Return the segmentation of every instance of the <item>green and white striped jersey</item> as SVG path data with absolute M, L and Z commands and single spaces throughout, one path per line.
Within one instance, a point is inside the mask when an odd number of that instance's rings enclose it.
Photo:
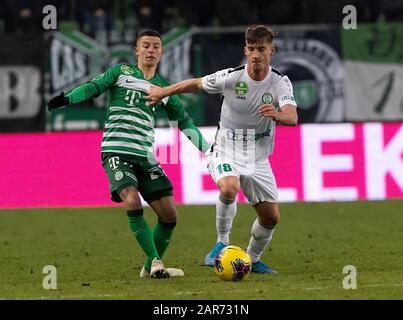
M 162 107 L 166 112 L 170 121 L 177 121 L 180 130 L 189 129 L 193 132 L 187 135 L 200 151 L 207 150 L 208 145 L 197 128 L 193 124 L 177 96 L 166 97 L 162 102 L 152 107 L 146 106 L 147 100 L 143 97 L 148 94 L 151 84 L 163 87 L 170 84 L 157 74 L 151 79 L 145 81 L 142 71 L 135 65 L 117 64 L 87 83 L 76 88 L 67 94 L 70 100 L 69 104 L 74 104 L 99 95 L 109 90 L 109 97 L 107 115 L 101 147 L 102 152 L 121 153 L 142 157 L 149 157 L 153 152 L 155 119 L 157 110 Z

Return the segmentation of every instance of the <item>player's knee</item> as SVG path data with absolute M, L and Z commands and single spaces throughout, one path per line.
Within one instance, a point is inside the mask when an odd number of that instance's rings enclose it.
M 280 214 L 277 208 L 273 210 L 270 210 L 264 215 L 260 217 L 260 220 L 263 225 L 267 227 L 272 228 L 279 224 L 280 220 Z
M 123 202 L 127 210 L 137 210 L 142 208 L 142 204 L 136 188 L 135 188 L 131 186 L 120 191 L 119 195 Z
M 178 218 L 178 214 L 176 208 L 174 207 L 169 207 L 164 210 L 164 215 L 161 219 L 161 221 L 165 222 L 170 224 L 177 223 Z
M 235 199 L 240 190 L 240 186 L 236 184 L 226 184 L 220 187 L 220 198 L 225 199 Z
M 128 195 L 127 195 L 123 201 L 124 201 L 125 207 L 129 210 L 137 210 L 142 208 L 142 206 L 141 201 L 139 197 L 135 195 L 130 194 Z

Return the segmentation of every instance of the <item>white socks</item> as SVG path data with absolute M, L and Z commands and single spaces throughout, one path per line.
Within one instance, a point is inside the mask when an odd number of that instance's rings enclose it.
M 229 237 L 231 230 L 233 221 L 236 215 L 237 207 L 235 199 L 223 199 L 219 198 L 216 204 L 216 222 L 217 238 L 217 242 L 221 242 L 229 246 Z
M 271 229 L 263 226 L 258 222 L 258 218 L 253 223 L 251 231 L 252 235 L 248 246 L 247 251 L 251 258 L 252 262 L 260 261 L 260 257 L 264 250 L 267 246 L 272 238 L 273 233 L 275 228 Z
M 231 230 L 233 221 L 236 215 L 237 205 L 235 200 L 225 199 L 219 198 L 216 204 L 216 219 L 217 241 L 228 245 L 230 244 L 229 237 Z M 247 251 L 251 258 L 252 262 L 259 261 L 263 252 L 268 245 L 273 236 L 274 228 L 269 228 L 261 225 L 256 218 L 253 224 L 251 231 L 252 235 L 248 246 Z

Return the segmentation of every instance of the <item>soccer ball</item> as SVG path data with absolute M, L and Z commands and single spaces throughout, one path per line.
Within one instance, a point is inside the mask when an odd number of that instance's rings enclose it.
M 214 269 L 215 273 L 218 277 L 224 281 L 238 281 L 242 280 L 247 277 L 250 273 L 251 269 L 251 259 L 248 253 L 241 248 L 237 246 L 230 245 L 224 248 L 219 252 L 215 258 L 214 263 Z

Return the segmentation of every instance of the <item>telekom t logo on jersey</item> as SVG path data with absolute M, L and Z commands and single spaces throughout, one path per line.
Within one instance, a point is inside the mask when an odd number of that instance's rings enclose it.
M 119 162 L 119 157 L 113 157 L 109 159 L 109 164 L 111 169 L 114 170 L 118 168 Z
M 128 89 L 126 93 L 125 100 L 128 101 L 128 106 L 134 106 L 139 103 L 142 96 L 142 92 L 134 90 Z

